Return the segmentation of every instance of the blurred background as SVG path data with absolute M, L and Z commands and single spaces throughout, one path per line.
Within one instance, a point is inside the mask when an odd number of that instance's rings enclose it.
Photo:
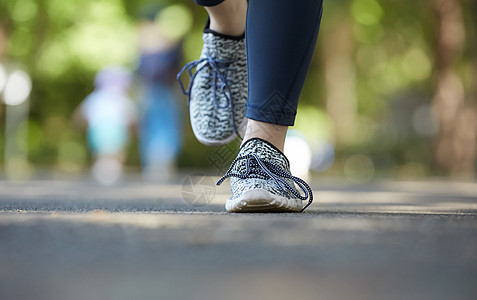
M 219 149 L 200 145 L 193 136 L 188 119 L 187 100 L 179 92 L 175 77 L 178 68 L 187 62 L 198 58 L 202 47 L 202 30 L 207 17 L 205 11 L 191 1 L 102 0 L 0 0 L 0 177 L 14 180 L 50 176 L 73 177 L 90 172 L 106 185 L 114 182 L 121 170 L 144 175 L 146 179 L 169 180 L 172 175 L 199 169 L 217 173 L 216 159 L 233 160 L 233 154 L 224 157 Z M 446 176 L 471 181 L 476 175 L 477 106 L 477 2 L 472 0 L 335 0 L 325 2 L 323 21 L 313 62 L 302 94 L 296 125 L 290 133 L 289 156 L 294 158 L 294 151 L 306 148 L 308 164 L 314 176 L 346 178 L 357 183 L 380 179 L 422 178 L 430 176 Z M 89 111 L 109 113 L 109 127 L 93 126 L 95 118 Z M 112 149 L 97 143 L 108 139 L 117 147 Z M 119 98 L 123 101 L 106 106 L 109 100 Z M 113 112 L 107 107 L 119 107 Z

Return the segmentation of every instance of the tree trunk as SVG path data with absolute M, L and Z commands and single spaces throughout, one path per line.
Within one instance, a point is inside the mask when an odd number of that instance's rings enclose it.
M 337 24 L 335 24 L 332 30 L 323 36 L 324 40 L 324 66 L 326 79 L 327 99 L 327 111 L 333 122 L 337 144 L 345 145 L 350 143 L 354 136 L 354 129 L 357 112 L 356 79 L 356 75 L 353 62 L 353 41 L 349 16 L 344 15 Z
M 461 54 L 465 40 L 465 34 L 460 0 L 433 0 L 433 6 L 437 13 L 439 28 L 437 33 L 436 64 L 435 72 L 437 81 L 435 93 L 432 104 L 439 122 L 439 133 L 436 139 L 436 144 L 434 154 L 434 161 L 437 168 L 458 176 L 474 177 L 475 169 L 477 126 L 477 117 L 476 108 L 465 101 L 465 95 L 462 81 L 456 73 L 455 65 Z

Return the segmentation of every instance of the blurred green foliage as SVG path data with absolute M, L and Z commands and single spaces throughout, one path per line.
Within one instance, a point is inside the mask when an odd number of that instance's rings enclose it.
M 435 88 L 436 45 L 438 41 L 438 21 L 429 1 L 394 0 L 326 0 L 319 40 L 311 69 L 302 94 L 296 127 L 304 133 L 311 143 L 323 140 L 331 142 L 337 148 L 337 161 L 330 172 L 342 173 L 350 156 L 349 166 L 361 164 L 355 155 L 364 153 L 374 161 L 378 175 L 395 176 L 401 171 L 411 175 L 424 175 L 429 173 L 432 162 L 430 155 L 433 137 L 418 134 L 413 126 L 413 115 L 420 106 L 430 105 Z M 147 1 L 119 0 L 69 0 L 1 0 L 0 5 L 0 21 L 9 34 L 8 54 L 2 60 L 20 64 L 31 75 L 33 83 L 30 120 L 23 125 L 27 143 L 19 146 L 28 150 L 29 160 L 34 166 L 55 167 L 74 171 L 87 166 L 89 159 L 84 136 L 70 121 L 72 113 L 78 105 L 93 89 L 93 77 L 101 67 L 110 64 L 123 64 L 134 70 L 137 53 L 136 32 L 137 18 Z M 467 38 L 456 63 L 456 71 L 464 86 L 467 101 L 475 101 L 476 71 L 476 4 L 470 1 L 461 1 L 463 14 L 462 18 Z M 184 23 L 191 22 L 191 29 L 184 36 L 184 63 L 197 58 L 201 49 L 201 32 L 207 16 L 204 10 L 190 1 L 159 1 L 163 5 L 180 4 L 186 8 L 187 18 L 169 20 L 173 28 L 179 28 Z M 179 159 L 179 165 L 184 168 L 208 167 L 207 157 L 216 149 L 202 146 L 193 137 L 188 123 L 185 134 L 185 147 Z M 334 88 L 339 95 L 340 89 L 348 90 L 349 103 L 343 101 L 343 111 L 349 111 L 351 126 L 338 130 L 329 107 Z M 137 145 L 133 142 L 128 160 L 129 165 L 139 165 Z M 4 141 L 0 137 L 0 149 Z

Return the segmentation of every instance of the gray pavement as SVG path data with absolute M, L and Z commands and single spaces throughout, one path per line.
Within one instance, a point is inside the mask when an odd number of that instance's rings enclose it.
M 365 185 L 353 185 L 343 182 L 313 181 L 316 202 L 304 214 L 226 214 L 223 205 L 228 193 L 227 186 L 211 190 L 181 184 L 155 185 L 133 180 L 112 188 L 100 187 L 86 180 L 70 181 L 45 180 L 19 183 L 0 182 L 0 299 L 46 299 L 50 300 L 109 299 L 384 299 L 477 299 L 477 184 L 445 181 L 410 182 L 378 182 Z M 197 197 L 196 205 L 212 199 L 208 205 L 198 207 L 189 204 L 194 193 L 208 195 L 204 198 Z

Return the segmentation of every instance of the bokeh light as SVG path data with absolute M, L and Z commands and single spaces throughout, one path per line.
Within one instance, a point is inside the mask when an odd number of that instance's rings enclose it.
M 15 106 L 13 105 L 18 105 L 24 102 L 28 97 L 31 91 L 32 85 L 31 79 L 27 73 L 23 71 L 19 70 L 14 70 L 7 78 L 3 94 L 3 99 L 5 104 Z
M 0 92 L 1 94 L 6 84 L 7 78 L 7 74 L 4 66 L 0 64 Z
M 359 23 L 365 25 L 374 25 L 378 24 L 383 16 L 383 9 L 377 1 L 373 0 L 354 0 L 352 3 L 352 14 L 355 20 Z
M 38 5 L 36 1 L 34 0 L 15 0 L 11 16 L 14 20 L 21 23 L 31 21 L 35 16 L 38 10 Z
M 427 78 L 431 75 L 431 64 L 430 60 L 428 56 L 422 49 L 418 48 L 411 48 L 406 54 L 403 59 L 402 64 L 403 69 L 406 76 L 411 79 L 416 81 L 423 80 Z
M 475 36 L 476 20 L 472 16 L 475 6 L 472 1 L 457 2 L 458 13 L 453 15 L 452 24 L 444 22 L 434 1 L 409 1 L 351 0 L 347 1 L 324 1 L 324 16 L 312 65 L 301 97 L 294 129 L 300 131 L 308 142 L 312 155 L 311 167 L 314 172 L 337 173 L 357 182 L 365 182 L 383 174 L 397 177 L 457 174 L 459 166 L 475 166 L 475 162 L 457 157 L 475 146 L 474 129 L 462 123 L 473 124 L 476 94 L 475 43 L 471 37 Z M 138 14 L 149 1 L 95 0 L 47 0 L 39 2 L 34 0 L 0 0 L 0 98 L 6 105 L 0 105 L 1 128 L 6 129 L 7 119 L 16 119 L 6 113 L 27 108 L 29 120 L 18 121 L 11 139 L 20 150 L 27 152 L 27 162 L 16 161 L 17 165 L 47 166 L 70 172 L 84 172 L 92 163 L 81 127 L 73 123 L 71 116 L 80 102 L 92 91 L 94 74 L 106 65 L 121 65 L 134 70 L 138 54 Z M 156 7 L 162 7 L 154 20 L 160 33 L 173 40 L 182 40 L 183 63 L 199 58 L 202 47 L 202 33 L 207 16 L 204 10 L 192 1 L 168 1 L 156 0 Z M 210 168 L 207 162 L 208 148 L 199 145 L 186 124 L 185 145 L 191 145 L 179 157 L 180 168 Z M 131 151 L 126 160 L 126 165 L 139 166 L 136 141 L 132 139 Z M 1 136 L 0 146 L 8 144 L 6 136 Z M 5 158 L 0 158 L 0 164 L 6 165 Z M 182 103 L 186 108 L 187 102 L 184 98 Z M 446 40 L 452 44 L 442 45 Z
M 289 130 L 285 142 L 284 153 L 287 157 L 290 163 L 290 169 L 292 174 L 304 180 L 308 180 L 312 157 L 312 151 L 308 142 L 303 134 L 296 130 Z
M 179 39 L 183 37 L 187 32 L 189 32 L 192 26 L 192 15 L 189 9 L 184 5 L 179 4 L 175 4 L 167 7 L 160 11 L 157 17 L 156 21 L 158 25 L 166 36 L 172 39 Z
M 38 62 L 40 71 L 51 77 L 56 77 L 79 65 L 91 72 L 97 71 L 103 66 L 111 64 L 129 64 L 133 62 L 136 54 L 136 43 L 134 23 L 128 17 L 126 12 L 122 6 L 120 0 L 110 0 L 106 1 L 92 2 L 60 3 L 49 6 L 50 12 L 64 14 L 56 20 L 59 24 L 70 23 L 60 34 L 51 39 L 47 40 L 41 49 Z M 70 16 L 69 20 L 63 20 L 64 15 Z M 78 10 L 84 11 L 82 15 L 77 15 Z
M 116 159 L 112 157 L 105 157 L 98 159 L 95 163 L 92 168 L 92 175 L 95 180 L 102 185 L 106 186 L 110 186 L 116 183 L 120 179 L 122 171 L 122 164 Z
M 310 168 L 314 171 L 319 172 L 323 172 L 329 169 L 333 164 L 335 160 L 335 151 L 334 146 L 329 143 L 324 141 L 322 142 L 315 142 L 312 146 L 312 160 Z

